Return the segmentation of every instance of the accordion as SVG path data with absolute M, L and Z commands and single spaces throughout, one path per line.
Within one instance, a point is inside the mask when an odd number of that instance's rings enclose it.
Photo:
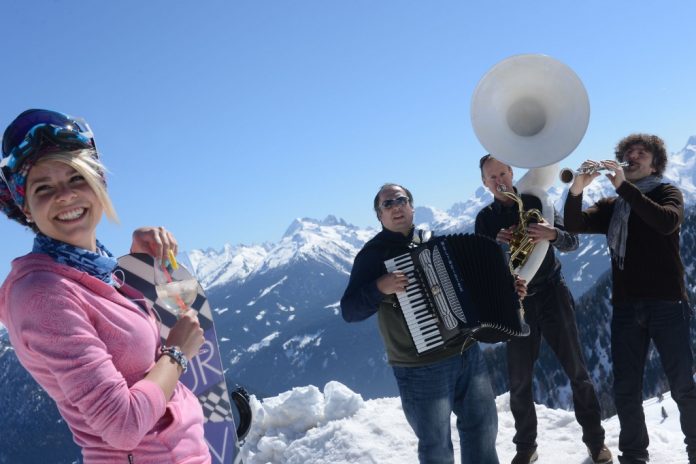
M 502 249 L 496 242 L 487 237 L 471 234 L 457 234 L 435 237 L 404 254 L 384 262 L 388 272 L 403 271 L 410 279 L 405 291 L 396 294 L 410 333 L 419 355 L 459 343 L 470 337 L 483 342 L 494 343 L 508 340 L 514 336 L 527 336 L 530 330 L 523 318 L 523 309 L 515 288 L 515 282 Z

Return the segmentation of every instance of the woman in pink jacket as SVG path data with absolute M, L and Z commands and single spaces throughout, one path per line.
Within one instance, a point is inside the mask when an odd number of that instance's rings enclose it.
M 203 435 L 203 414 L 196 397 L 178 380 L 190 358 L 196 355 L 205 338 L 193 310 L 184 314 L 170 332 L 164 347 L 160 346 L 158 322 L 138 292 L 121 281 L 114 271 L 117 261 L 96 238 L 96 228 L 103 214 L 113 221 L 118 220 L 105 188 L 104 169 L 100 163 L 92 135 L 86 123 L 63 114 L 45 110 L 27 110 L 12 122 L 3 135 L 0 188 L 0 209 L 10 218 L 32 229 L 36 234 L 32 252 L 13 261 L 12 270 L 0 289 L 0 321 L 5 325 L 20 362 L 55 401 L 83 454 L 84 463 L 158 464 L 175 463 L 198 464 L 212 462 Z M 176 253 L 177 244 L 172 235 L 163 228 L 146 227 L 134 231 L 131 252 L 147 252 L 161 259 L 171 250 Z

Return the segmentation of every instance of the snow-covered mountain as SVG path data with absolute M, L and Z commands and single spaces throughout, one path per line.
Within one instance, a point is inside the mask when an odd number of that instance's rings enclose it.
M 668 163 L 665 173 L 665 178 L 670 180 L 681 188 L 687 204 L 693 204 L 696 200 L 696 169 L 694 169 L 696 161 L 696 135 L 689 138 L 686 146 L 679 152 L 669 156 Z
M 189 253 L 189 257 L 198 272 L 200 282 L 206 288 L 222 283 L 232 281 L 243 281 L 252 272 L 258 268 L 268 252 L 271 244 L 246 246 L 242 245 L 237 246 L 225 245 L 221 251 L 209 250 L 194 250 Z
M 20 364 L 7 338 L 7 333 L 3 326 L 0 330 L 0 393 L 0 422 L 2 429 L 0 436 L 0 464 L 10 464 L 21 463 L 25 464 L 51 462 L 62 464 L 75 464 L 81 452 L 72 439 L 72 435 L 59 414 L 54 401 L 50 399 Z
M 219 252 L 210 249 L 205 251 L 194 250 L 188 254 L 200 281 L 206 289 L 227 284 L 240 284 L 259 276 L 271 272 L 275 269 L 301 262 L 314 262 L 321 263 L 339 272 L 349 275 L 354 256 L 368 239 L 376 233 L 376 229 L 360 229 L 332 216 L 328 217 L 321 221 L 306 218 L 294 220 L 277 244 L 226 246 Z
M 323 385 L 330 381 L 338 381 L 367 398 L 397 396 L 397 389 L 373 318 L 354 324 L 346 324 L 340 316 L 339 301 L 347 282 L 354 257 L 365 242 L 377 232 L 377 228 L 358 228 L 330 215 L 324 220 L 296 219 L 278 242 L 258 245 L 227 245 L 221 250 L 192 251 L 190 257 L 216 314 L 216 327 L 229 385 L 242 384 L 259 398 L 269 397 L 298 386 Z M 608 354 L 609 282 L 604 275 L 609 266 L 604 237 L 582 236 L 580 250 L 561 256 L 566 279 L 578 301 L 578 321 L 586 357 L 599 387 L 605 415 L 611 413 L 613 406 L 608 389 L 611 380 Z M 0 328 L 0 421 L 5 431 L 0 437 L 0 449 L 41 456 L 43 451 L 71 441 L 54 406 L 18 363 Z M 471 198 L 444 211 L 429 207 L 417 207 L 416 222 L 440 233 L 471 231 L 476 213 L 492 200 L 490 194 L 480 186 Z M 551 354 L 543 349 L 535 378 L 535 401 L 548 406 L 568 407 L 570 403 L 567 381 Z M 696 157 L 696 137 L 692 137 L 684 150 L 670 157 L 668 176 L 683 189 L 688 205 L 696 204 L 694 161 Z M 691 293 L 696 290 L 692 276 L 696 259 L 696 214 L 692 207 L 682 230 L 682 247 Z M 495 390 L 499 394 L 507 390 L 503 350 L 497 345 L 487 347 L 486 354 L 492 366 Z M 652 360 L 645 393 L 656 394 L 666 389 Z M 593 184 L 586 192 L 585 200 L 593 200 L 611 194 L 613 190 L 605 179 Z M 61 456 L 53 452 L 57 462 L 73 462 L 67 458 L 75 451 L 74 444 L 65 444 Z M 563 205 L 563 189 L 556 187 L 548 193 L 558 206 Z M 9 452 L 0 452 L 0 463 L 11 462 L 2 458 Z M 21 445 L 28 440 L 34 445 L 31 449 Z
M 363 384 L 372 376 L 376 387 L 367 394 L 375 396 L 389 379 L 383 369 L 372 371 L 366 377 L 366 370 L 359 368 L 367 361 L 376 366 L 384 366 L 383 354 L 373 349 L 380 342 L 374 324 L 361 324 L 356 327 L 345 324 L 340 317 L 338 303 L 348 278 L 354 257 L 364 242 L 377 231 L 352 226 L 333 217 L 320 221 L 300 219 L 293 222 L 279 242 L 269 247 L 256 268 L 241 279 L 219 280 L 206 291 L 216 314 L 216 328 L 221 337 L 219 346 L 229 361 L 228 379 L 242 383 L 252 390 L 272 394 L 306 382 L 323 382 L 331 372 L 342 372 L 341 380 L 352 387 Z M 191 261 L 197 269 L 208 265 L 197 256 Z
M 277 244 L 224 246 L 222 250 L 194 250 L 189 255 L 196 269 L 198 277 L 206 288 L 244 281 L 253 274 L 261 274 L 274 267 L 279 267 L 298 260 L 324 260 L 335 268 L 349 273 L 355 255 L 366 241 L 379 230 L 378 226 L 360 229 L 332 216 L 320 221 L 307 218 L 294 220 Z M 565 275 L 574 294 L 579 298 L 608 268 L 607 250 L 604 236 L 584 235 L 577 251 L 560 255 Z M 479 186 L 468 200 L 456 203 L 446 211 L 428 206 L 417 206 L 415 210 L 415 221 L 418 227 L 430 229 L 442 234 L 472 231 L 477 212 L 492 201 L 492 196 L 485 187 Z M 680 187 L 684 195 L 686 205 L 696 205 L 696 136 L 692 136 L 682 150 L 670 155 L 664 178 Z M 615 195 L 613 185 L 602 175 L 584 191 L 584 205 L 588 206 L 600 198 Z M 547 192 L 561 215 L 567 190 L 564 186 L 555 185 Z
M 355 324 L 346 324 L 339 315 L 338 301 L 347 282 L 347 269 L 336 263 L 345 263 L 344 249 L 332 247 L 333 253 L 324 247 L 321 261 L 296 260 L 259 273 L 251 273 L 243 283 L 232 282 L 209 289 L 208 295 L 217 317 L 218 333 L 222 335 L 221 350 L 228 355 L 228 380 L 243 384 L 261 396 L 267 396 L 304 383 L 322 384 L 329 380 L 338 380 L 369 398 L 397 394 L 390 369 L 384 358 L 384 352 L 375 321 L 371 319 Z M 596 271 L 599 277 L 595 285 L 578 300 L 577 311 L 581 335 L 595 379 L 602 385 L 603 403 L 607 412 L 614 410 L 608 390 L 611 373 L 608 351 L 609 342 L 610 280 L 605 267 Z M 553 356 L 545 351 L 542 355 L 536 381 L 537 401 L 552 406 L 570 406 L 570 394 L 566 379 Z M 686 218 L 682 233 L 684 262 L 692 268 L 696 255 L 696 214 L 692 208 Z M 505 359 L 498 345 L 485 350 L 492 365 L 500 367 L 493 373 L 496 392 L 506 391 Z M 314 244 L 323 227 L 320 222 L 303 220 L 302 227 L 296 227 L 280 242 L 302 243 L 296 234 L 301 233 Z M 664 380 L 659 380 L 659 366 L 652 361 L 645 393 L 657 394 L 665 388 Z M 341 233 L 354 237 L 358 230 L 347 226 L 340 226 Z M 695 286 L 689 273 L 688 281 L 692 290 Z
M 202 274 L 204 281 L 209 282 L 209 297 L 218 315 L 219 333 L 225 333 L 224 348 L 229 354 L 229 378 L 266 394 L 277 393 L 298 384 L 299 379 L 316 379 L 316 385 L 334 378 L 370 397 L 394 393 L 395 389 L 374 320 L 351 325 L 344 323 L 339 315 L 338 301 L 346 284 L 353 258 L 364 242 L 376 233 L 377 229 L 359 229 L 331 216 L 322 221 L 304 218 L 294 221 L 277 244 L 263 246 L 264 253 L 257 254 L 257 267 L 238 279 L 230 278 L 231 273 Z M 580 250 L 561 255 L 566 278 L 575 296 L 580 297 L 597 282 L 609 268 L 604 236 L 582 236 Z M 476 213 L 491 200 L 491 194 L 479 186 L 471 198 L 444 211 L 429 207 L 416 207 L 416 224 L 443 233 L 471 231 Z M 696 147 L 693 137 L 682 151 L 672 156 L 668 179 L 682 186 L 688 204 L 696 203 L 693 167 Z M 550 374 L 544 382 L 549 392 L 539 397 L 551 405 L 568 405 L 567 396 L 554 391 L 562 375 Z M 586 190 L 585 199 L 587 204 L 614 192 L 608 180 L 602 177 Z M 206 269 L 214 269 L 209 260 L 214 254 L 193 255 L 199 273 Z M 563 206 L 565 190 L 555 186 L 548 193 L 559 209 Z M 506 388 L 502 378 L 498 388 Z M 214 258 L 227 265 L 227 260 Z M 224 276 L 213 280 L 212 275 Z M 275 375 L 265 374 L 270 369 Z
M 218 315 L 218 333 L 223 334 L 223 350 L 229 353 L 229 378 L 269 395 L 303 383 L 298 379 L 316 379 L 317 384 L 333 379 L 340 380 L 368 397 L 393 393 L 395 386 L 383 358 L 383 349 L 373 320 L 355 324 L 345 324 L 339 316 L 338 302 L 346 283 L 354 257 L 365 241 L 378 232 L 376 228 L 362 229 L 330 216 L 321 221 L 306 218 L 294 220 L 278 243 L 252 247 L 227 247 L 220 252 L 192 252 L 191 257 L 198 274 L 208 287 L 209 298 Z M 575 296 L 580 298 L 609 268 L 604 236 L 583 236 L 579 251 L 561 255 L 565 276 Z M 478 187 L 471 198 L 444 211 L 429 207 L 416 207 L 416 224 L 442 233 L 472 231 L 475 214 L 493 198 L 483 187 Z M 666 178 L 682 186 L 688 204 L 696 203 L 693 166 L 696 158 L 696 138 L 692 138 L 683 150 L 671 156 Z M 613 186 L 602 176 L 588 188 L 584 196 L 588 205 L 599 198 L 613 194 Z M 560 211 L 565 198 L 565 189 L 556 186 L 548 193 Z M 550 394 L 549 404 L 558 405 L 559 398 Z M 231 258 L 244 264 L 243 270 L 231 264 Z M 273 370 L 274 375 L 265 374 L 269 369 Z M 370 380 L 363 378 L 368 371 Z

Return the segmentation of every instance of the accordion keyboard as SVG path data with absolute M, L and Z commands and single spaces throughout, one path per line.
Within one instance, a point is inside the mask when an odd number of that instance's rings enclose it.
M 426 352 L 443 345 L 444 341 L 437 324 L 439 319 L 428 309 L 427 298 L 422 289 L 417 282 L 415 268 L 410 254 L 407 253 L 385 261 L 385 266 L 388 272 L 402 272 L 409 278 L 409 283 L 404 292 L 398 292 L 396 295 L 418 353 Z

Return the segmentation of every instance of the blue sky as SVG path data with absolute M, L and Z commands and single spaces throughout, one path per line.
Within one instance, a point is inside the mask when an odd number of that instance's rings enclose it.
M 403 183 L 415 193 L 416 203 L 445 209 L 469 197 L 480 183 L 476 160 L 485 152 L 472 130 L 469 109 L 474 87 L 487 70 L 503 59 L 519 53 L 545 53 L 565 63 L 578 74 L 588 91 L 591 109 L 590 124 L 583 141 L 563 163 L 575 168 L 584 158 L 609 158 L 617 141 L 629 132 L 644 131 L 660 134 L 674 153 L 696 132 L 696 63 L 694 59 L 696 4 L 690 1 L 428 1 L 389 0 L 163 1 L 24 0 L 2 3 L 0 38 L 3 63 L 0 81 L 0 124 L 3 128 L 20 112 L 30 107 L 51 108 L 88 119 L 110 174 L 110 192 L 121 218 L 121 225 L 101 224 L 98 237 L 117 255 L 127 253 L 131 231 L 139 225 L 166 225 L 176 234 L 183 249 L 278 240 L 294 218 L 335 215 L 359 226 L 377 225 L 370 204 L 378 186 L 387 181 Z M 0 279 L 9 271 L 9 260 L 30 250 L 32 235 L 10 221 L 1 221 L 0 232 L 5 239 L 0 250 Z

